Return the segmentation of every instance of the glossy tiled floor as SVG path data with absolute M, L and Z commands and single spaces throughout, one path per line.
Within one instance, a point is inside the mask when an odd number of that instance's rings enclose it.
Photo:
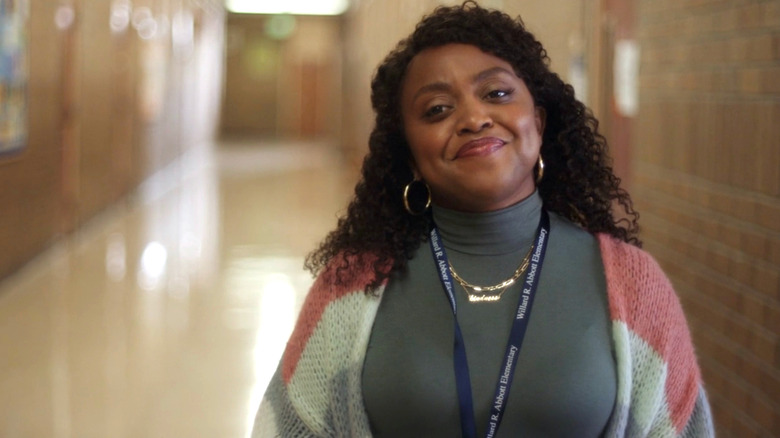
M 0 436 L 10 438 L 248 437 L 253 414 L 282 349 L 312 278 L 302 268 L 303 257 L 335 224 L 337 212 L 345 207 L 354 178 L 344 175 L 337 157 L 325 145 L 241 143 L 225 144 L 215 152 L 192 153 L 148 181 L 131 199 L 109 210 L 0 285 Z

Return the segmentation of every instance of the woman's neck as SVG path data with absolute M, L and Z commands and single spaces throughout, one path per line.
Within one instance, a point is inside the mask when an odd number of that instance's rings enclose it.
M 446 209 L 441 207 L 433 206 L 433 218 L 440 233 L 446 248 L 464 253 L 478 255 L 494 255 L 507 254 L 529 245 L 533 238 L 538 224 L 542 206 L 542 201 L 536 190 L 532 195 L 520 202 L 504 209 L 483 213 L 469 213 Z

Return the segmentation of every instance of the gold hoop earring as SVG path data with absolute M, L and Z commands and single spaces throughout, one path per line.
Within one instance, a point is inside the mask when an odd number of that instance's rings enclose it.
M 541 155 L 539 155 L 538 160 L 537 166 L 538 168 L 538 173 L 536 177 L 536 184 L 538 185 L 541 181 L 543 177 L 544 171 L 544 163 Z
M 424 214 L 426 210 L 430 207 L 431 203 L 431 193 L 429 188 L 425 182 L 416 180 L 413 180 L 405 186 L 403 194 L 403 200 L 404 206 L 407 212 L 412 215 L 417 216 Z M 411 208 L 408 197 L 411 189 L 414 183 L 419 183 L 423 184 L 427 192 L 427 200 L 425 206 L 422 211 L 416 212 Z

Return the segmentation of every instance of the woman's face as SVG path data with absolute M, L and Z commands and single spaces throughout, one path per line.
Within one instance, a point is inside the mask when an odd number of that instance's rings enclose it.
M 406 139 L 410 147 L 413 161 L 411 165 L 416 177 L 424 180 L 430 188 L 434 202 L 443 207 L 457 210 L 477 212 L 497 210 L 517 203 L 532 194 L 535 188 L 534 168 L 540 152 L 544 122 L 544 109 L 535 107 L 533 99 L 523 80 L 518 77 L 509 63 L 474 46 L 462 44 L 450 44 L 424 50 L 414 57 L 408 67 L 401 91 L 401 110 Z

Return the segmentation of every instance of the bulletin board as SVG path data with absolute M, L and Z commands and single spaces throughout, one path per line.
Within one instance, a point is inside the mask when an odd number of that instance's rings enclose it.
M 28 0 L 0 0 L 0 159 L 18 153 L 26 147 L 28 126 L 27 113 L 28 55 L 27 45 L 28 41 Z

